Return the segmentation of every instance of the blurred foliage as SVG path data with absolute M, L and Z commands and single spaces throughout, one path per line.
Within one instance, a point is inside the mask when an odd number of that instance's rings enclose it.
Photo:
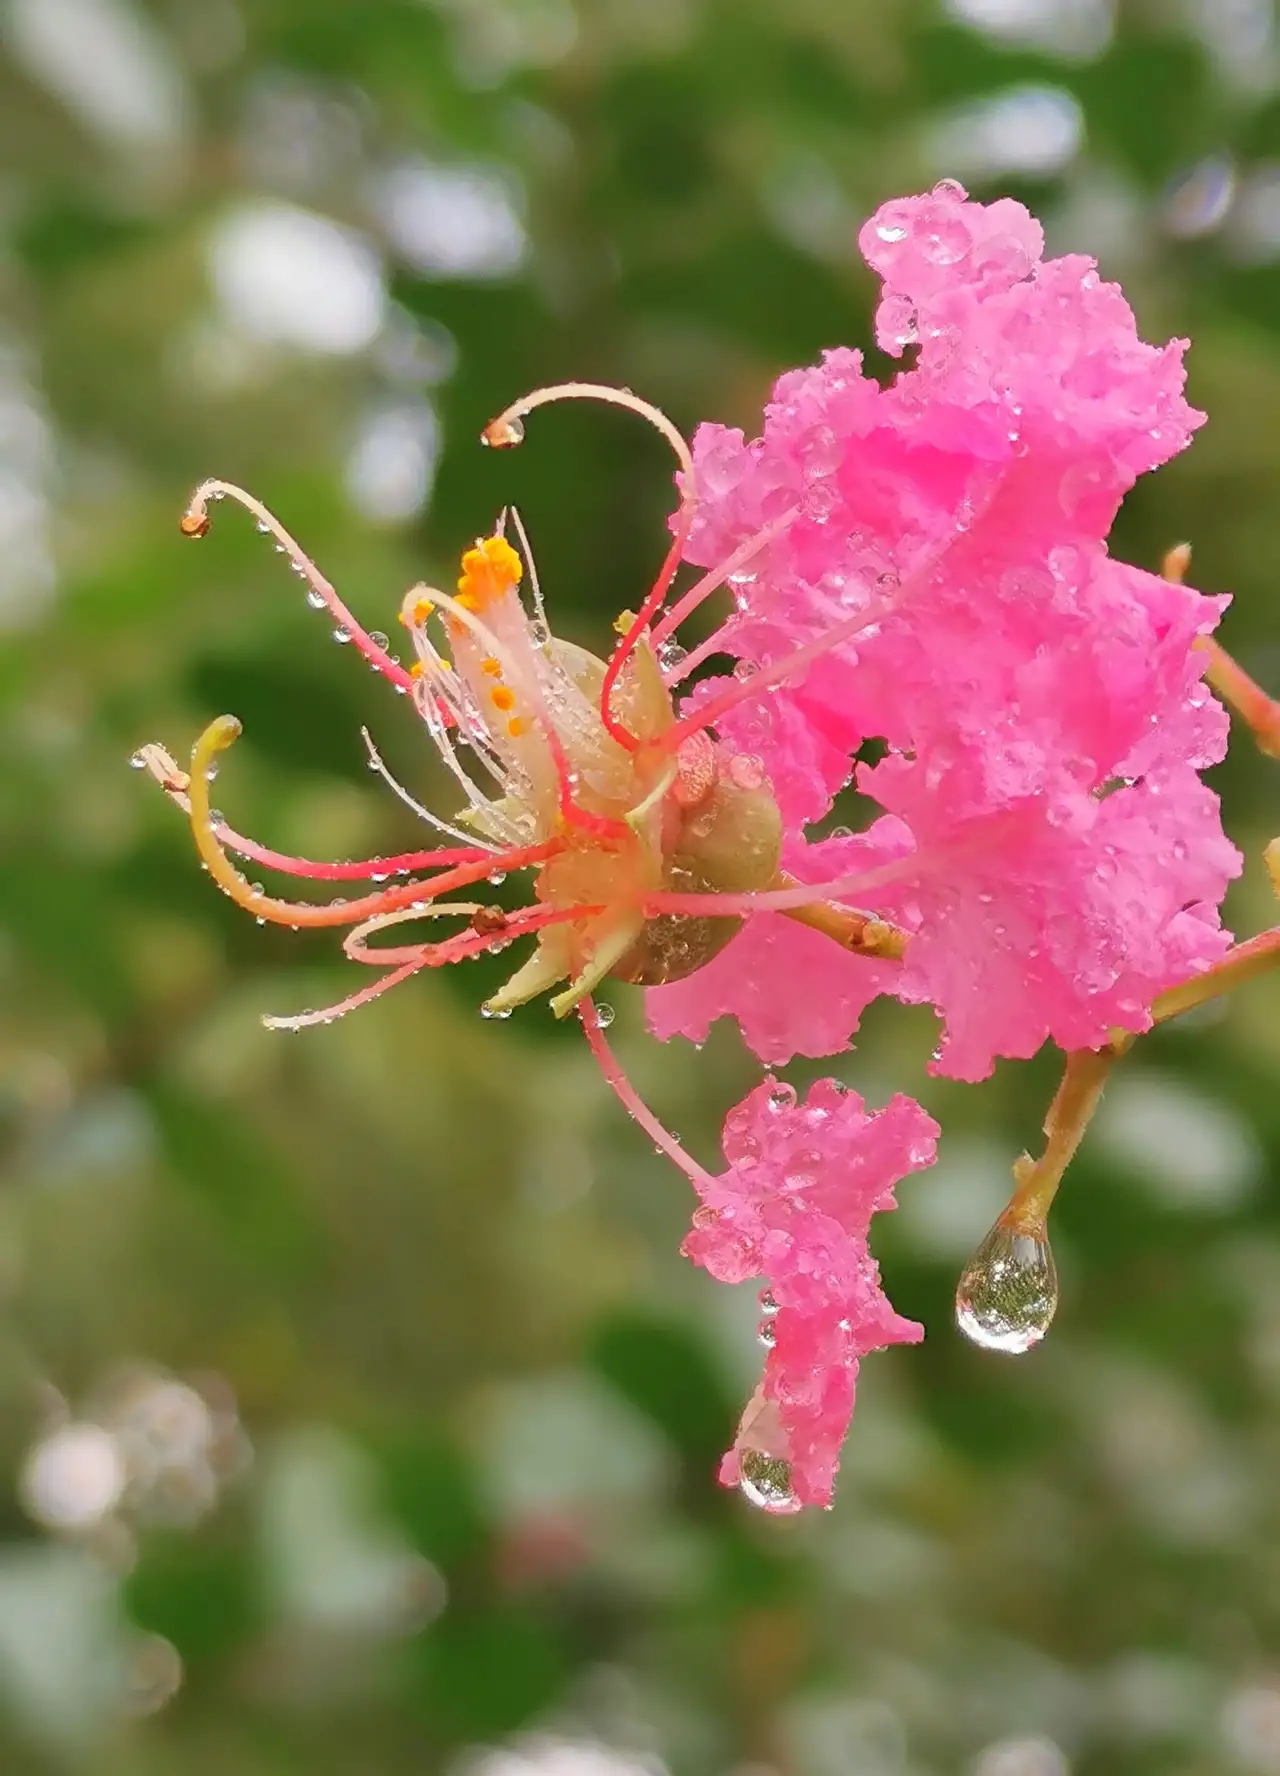
M 660 443 L 626 415 L 575 407 L 537 415 L 523 451 L 485 454 L 479 427 L 518 392 L 570 374 L 632 384 L 689 427 L 708 417 L 753 428 L 772 376 L 838 342 L 869 347 L 871 284 L 852 247 L 857 222 L 879 201 L 951 173 L 1034 204 L 1056 250 L 1092 251 L 1126 286 L 1147 336 L 1191 335 L 1191 395 L 1212 417 L 1193 450 L 1131 496 L 1114 547 L 1143 564 L 1190 535 L 1199 585 L 1236 593 L 1224 638 L 1275 689 L 1280 678 L 1273 584 L 1280 457 L 1280 55 L 1270 0 L 1261 0 L 278 0 L 6 0 L 0 7 L 0 1130 L 5 1175 L 0 1207 L 0 1768 L 120 1776 L 397 1776 L 517 1737 L 491 1776 L 626 1776 L 638 1769 L 787 1776 L 1190 1776 L 1279 1768 L 1280 1207 L 1268 1188 L 1280 1142 L 1278 997 L 1266 988 L 1138 1047 L 1073 1170 L 1056 1219 L 1065 1304 L 1047 1346 L 1018 1364 L 962 1348 L 950 1320 L 955 1271 L 997 1207 L 1054 1086 L 1049 1055 L 969 1091 L 925 1078 L 930 1018 L 879 1005 L 839 1072 L 872 1099 L 907 1088 L 944 1121 L 943 1159 L 880 1236 L 889 1293 L 930 1338 L 868 1364 L 835 1511 L 803 1521 L 761 1521 L 714 1485 L 714 1462 L 756 1371 L 752 1304 L 681 1265 L 686 1189 L 614 1107 L 578 1042 L 537 1006 L 500 1028 L 477 1019 L 489 963 L 417 982 L 341 1025 L 271 1037 L 257 1019 L 350 990 L 332 938 L 256 929 L 202 879 L 179 816 L 126 763 L 152 737 L 182 752 L 205 719 L 234 708 L 247 730 L 218 787 L 239 824 L 282 848 L 338 857 L 420 844 L 413 818 L 363 769 L 362 722 L 415 793 L 448 805 L 409 713 L 326 630 L 252 525 L 225 507 L 198 549 L 175 526 L 193 482 L 217 472 L 267 498 L 370 628 L 390 628 L 404 586 L 439 576 L 507 500 L 524 512 L 559 628 L 596 647 L 659 559 L 672 486 Z M 618 1043 L 644 1090 L 703 1155 L 754 1068 L 726 1029 L 696 1058 L 647 1043 L 630 989 L 617 991 Z M 1256 853 L 1276 828 L 1274 775 L 1244 744 L 1216 779 L 1251 867 L 1230 909 L 1241 932 L 1270 920 Z

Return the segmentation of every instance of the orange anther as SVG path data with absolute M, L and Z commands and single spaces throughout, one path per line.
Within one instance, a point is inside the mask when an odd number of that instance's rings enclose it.
M 501 711 L 508 711 L 514 707 L 515 701 L 514 693 L 507 686 L 498 685 L 490 693 L 490 699 L 495 708 Z
M 498 660 L 491 656 L 487 656 L 480 663 L 480 669 L 485 675 L 495 678 L 501 678 L 501 666 Z
M 507 722 L 507 734 L 513 738 L 517 738 L 528 732 L 529 722 L 525 717 L 514 717 Z
M 409 668 L 410 676 L 414 678 L 418 678 L 422 676 L 423 670 L 423 664 L 420 660 L 416 660 Z
M 500 536 L 479 539 L 476 546 L 464 554 L 461 561 L 462 572 L 458 582 L 458 593 L 475 597 L 478 609 L 490 599 L 498 597 L 519 583 L 522 576 L 522 565 L 514 549 Z
M 409 625 L 418 626 L 424 623 L 434 608 L 431 600 L 425 597 L 420 597 L 409 608 L 407 614 L 402 613 L 401 620 Z

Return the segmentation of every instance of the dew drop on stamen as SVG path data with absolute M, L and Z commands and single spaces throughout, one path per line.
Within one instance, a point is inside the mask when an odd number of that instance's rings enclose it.
M 998 1220 L 965 1266 L 957 1288 L 955 1308 L 957 1326 L 967 1339 L 982 1349 L 1009 1354 L 1023 1354 L 1044 1338 L 1058 1306 L 1058 1279 L 1046 1231 L 1019 1231 Z
M 524 422 L 516 417 L 492 421 L 482 433 L 482 443 L 491 448 L 502 449 L 514 447 L 523 441 L 525 434 Z
M 687 650 L 675 641 L 668 640 L 662 643 L 657 650 L 656 659 L 660 670 L 665 673 L 675 670 L 687 657 Z
M 748 1503 L 769 1514 L 793 1514 L 801 1509 L 793 1487 L 790 1464 L 783 1458 L 770 1456 L 758 1450 L 744 1449 L 739 1456 L 739 1490 Z
M 270 530 L 269 524 L 263 520 L 257 520 L 255 526 L 258 533 L 264 535 L 269 534 Z
M 140 750 L 133 753 L 129 760 L 130 769 L 138 770 L 146 770 L 148 766 L 147 756 Z
M 378 631 L 372 631 L 369 637 L 370 641 L 378 648 L 385 651 L 389 644 L 389 638 L 385 633 Z
M 613 1006 L 607 1003 L 597 1003 L 595 1007 L 597 1027 L 601 1029 L 607 1029 L 613 1024 L 616 1014 Z
M 323 595 L 314 588 L 309 588 L 305 595 L 308 606 L 313 609 L 318 610 L 325 608 L 326 601 Z

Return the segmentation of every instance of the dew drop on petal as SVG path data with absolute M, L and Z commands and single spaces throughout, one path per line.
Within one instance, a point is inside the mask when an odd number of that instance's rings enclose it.
M 777 1331 L 772 1317 L 765 1317 L 758 1323 L 756 1336 L 759 1343 L 766 1348 L 771 1348 L 775 1345 L 777 1337 Z
M 965 201 L 968 197 L 968 192 L 961 182 L 953 178 L 947 177 L 938 181 L 932 188 L 932 194 L 935 198 Z
M 900 225 L 891 225 L 884 222 L 876 226 L 876 234 L 880 240 L 888 244 L 898 244 L 907 237 L 907 229 Z
M 1017 1355 L 1027 1351 L 1045 1336 L 1058 1305 L 1058 1283 L 1055 1263 L 1046 1232 L 1017 1231 L 999 1219 L 965 1266 L 958 1284 L 955 1303 L 956 1323 L 965 1337 L 982 1349 Z
M 779 1305 L 771 1290 L 766 1288 L 759 1293 L 758 1304 L 761 1314 L 770 1317 L 776 1315 L 779 1310 Z
M 748 1503 L 769 1514 L 793 1514 L 802 1508 L 793 1488 L 790 1464 L 783 1458 L 768 1455 L 756 1449 L 743 1449 L 739 1458 L 739 1489 Z

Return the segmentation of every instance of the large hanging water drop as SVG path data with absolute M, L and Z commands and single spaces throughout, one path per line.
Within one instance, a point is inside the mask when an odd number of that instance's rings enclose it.
M 1044 1338 L 1058 1306 L 1058 1278 L 1045 1227 L 1020 1228 L 1007 1224 L 1003 1217 L 997 1221 L 964 1268 L 957 1287 L 955 1310 L 958 1329 L 981 1349 L 1021 1355 Z
M 741 1450 L 739 1458 L 739 1489 L 748 1503 L 765 1512 L 780 1515 L 797 1513 L 802 1508 L 793 1488 L 790 1465 L 784 1458 L 771 1456 L 759 1450 L 749 1448 Z

